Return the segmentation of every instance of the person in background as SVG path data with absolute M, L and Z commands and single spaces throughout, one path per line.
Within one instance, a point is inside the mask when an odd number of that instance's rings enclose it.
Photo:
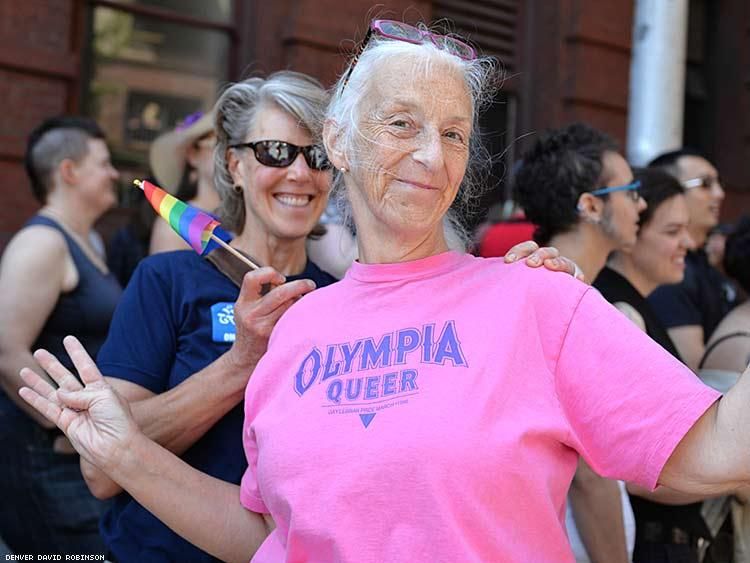
M 4 506 L 0 513 L 0 535 L 14 552 L 21 554 L 104 554 L 104 545 L 98 531 L 98 520 L 104 506 L 90 494 L 79 471 L 79 458 L 61 433 L 16 395 L 22 382 L 18 374 L 21 367 L 35 364 L 30 351 L 40 347 L 50 350 L 71 370 L 74 366 L 60 344 L 64 334 L 75 334 L 92 355 L 97 353 L 106 336 L 110 321 L 121 294 L 121 287 L 90 242 L 94 222 L 116 203 L 115 186 L 118 174 L 110 162 L 110 154 L 102 132 L 95 122 L 85 118 L 67 116 L 46 120 L 29 135 L 25 164 L 34 196 L 43 206 L 9 242 L 0 263 L 0 406 L 0 494 Z
M 690 215 L 689 232 L 696 246 L 686 257 L 685 277 L 681 283 L 659 287 L 648 298 L 651 306 L 667 330 L 683 361 L 695 372 L 705 350 L 705 344 L 721 320 L 736 303 L 737 295 L 733 287 L 720 272 L 710 265 L 704 246 L 709 232 L 719 224 L 721 204 L 725 196 L 716 168 L 701 154 L 691 149 L 680 149 L 662 154 L 653 160 L 648 166 L 663 169 L 677 178 L 686 190 L 686 199 Z
M 149 156 L 150 167 L 158 185 L 182 201 L 203 211 L 212 212 L 219 206 L 220 199 L 214 184 L 214 148 L 216 144 L 216 135 L 214 129 L 214 111 L 206 113 L 199 112 L 189 116 L 173 130 L 158 137 L 151 145 Z M 187 243 L 175 233 L 166 221 L 154 221 L 149 247 L 149 254 L 188 248 Z
M 588 283 L 595 279 L 612 251 L 635 244 L 638 228 L 638 214 L 645 206 L 628 164 L 618 152 L 616 144 L 605 134 L 585 124 L 577 123 L 552 131 L 538 140 L 524 155 L 514 180 L 517 199 L 528 219 L 536 226 L 535 239 L 539 244 L 554 246 L 580 266 Z M 577 561 L 616 561 L 629 560 L 633 550 L 635 530 L 634 519 L 624 483 L 610 481 L 598 477 L 582 458 L 570 491 L 567 525 Z

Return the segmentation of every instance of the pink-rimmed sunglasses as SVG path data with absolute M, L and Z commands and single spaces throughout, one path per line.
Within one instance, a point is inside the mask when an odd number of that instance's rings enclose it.
M 378 20 L 371 21 L 367 34 L 360 45 L 343 82 L 342 91 L 347 85 L 354 68 L 373 34 L 386 38 L 414 44 L 421 44 L 429 40 L 438 48 L 458 57 L 464 60 L 474 60 L 477 56 L 475 49 L 466 43 L 453 37 L 434 33 L 405 23 L 392 20 Z

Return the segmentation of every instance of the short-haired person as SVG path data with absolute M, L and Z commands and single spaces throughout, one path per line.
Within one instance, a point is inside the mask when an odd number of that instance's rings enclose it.
M 750 426 L 750 382 L 741 381 L 722 399 L 586 285 L 564 275 L 448 251 L 442 222 L 452 206 L 472 194 L 469 171 L 477 140 L 477 118 L 488 78 L 494 78 L 492 59 L 477 56 L 463 41 L 396 22 L 376 20 L 346 74 L 339 80 L 327 112 L 324 140 L 337 188 L 345 190 L 357 229 L 359 256 L 343 280 L 305 295 L 280 318 L 246 389 L 242 440 L 249 464 L 240 486 L 217 480 L 193 468 L 143 434 L 120 399 L 73 338 L 65 339 L 86 384 L 82 388 L 45 352 L 36 355 L 65 389 L 55 392 L 29 369 L 21 395 L 63 428 L 79 451 L 179 534 L 225 561 L 333 560 L 342 561 L 439 560 L 572 561 L 562 520 L 566 495 L 580 454 L 601 474 L 653 487 L 660 483 L 683 491 L 721 492 L 750 479 L 750 433 L 735 431 Z M 673 401 L 662 400 L 667 388 Z
M 582 123 L 576 123 L 544 134 L 523 156 L 513 181 L 518 201 L 530 221 L 536 226 L 535 239 L 538 243 L 555 247 L 575 261 L 582 269 L 589 284 L 596 278 L 612 251 L 635 244 L 638 227 L 638 215 L 645 207 L 628 164 L 618 152 L 615 142 L 601 131 Z M 594 474 L 582 457 L 569 496 L 568 531 L 578 562 L 629 560 L 633 550 L 635 531 L 634 519 L 624 484 L 606 480 Z
M 61 337 L 66 334 L 76 334 L 90 354 L 95 355 L 105 338 L 113 312 L 121 294 L 121 288 L 90 241 L 95 221 L 116 203 L 115 182 L 119 175 L 110 162 L 110 154 L 102 132 L 95 122 L 82 117 L 66 116 L 46 120 L 29 135 L 25 159 L 25 165 L 34 195 L 42 207 L 9 242 L 0 264 L 0 410 L 0 494 L 4 506 L 0 513 L 0 534 L 12 550 L 20 554 L 103 554 L 103 544 L 98 532 L 98 520 L 104 506 L 89 493 L 78 468 L 79 458 L 56 428 L 18 397 L 18 388 L 23 384 L 18 374 L 22 366 L 35 365 L 31 351 L 42 346 L 54 353 L 70 369 L 73 365 L 61 345 Z
M 652 160 L 649 167 L 662 168 L 677 178 L 685 188 L 690 220 L 689 230 L 696 247 L 687 254 L 684 280 L 680 283 L 659 287 L 648 298 L 653 309 L 666 328 L 685 363 L 695 371 L 705 351 L 705 344 L 721 320 L 737 302 L 734 288 L 718 270 L 710 265 L 704 246 L 708 234 L 719 222 L 721 204 L 725 196 L 716 168 L 699 152 L 689 149 L 680 149 L 665 153 Z

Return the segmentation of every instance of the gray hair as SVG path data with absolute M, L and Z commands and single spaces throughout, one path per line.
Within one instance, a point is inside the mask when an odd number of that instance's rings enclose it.
M 300 125 L 309 132 L 314 143 L 321 143 L 322 124 L 328 97 L 326 91 L 318 81 L 308 75 L 291 71 L 281 71 L 269 75 L 266 79 L 254 77 L 232 85 L 225 90 L 215 105 L 215 129 L 217 136 L 217 144 L 214 155 L 214 182 L 221 199 L 219 214 L 225 227 L 239 234 L 244 229 L 245 217 L 244 194 L 234 189 L 234 181 L 229 171 L 227 154 L 230 145 L 245 142 L 247 136 L 254 127 L 258 113 L 262 108 L 274 105 L 298 120 Z
M 497 63 L 494 58 L 481 56 L 471 60 L 465 60 L 438 48 L 430 42 L 415 44 L 372 36 L 364 51 L 352 61 L 334 88 L 326 119 L 337 123 L 341 132 L 340 140 L 342 149 L 350 158 L 357 154 L 355 144 L 359 134 L 359 124 L 362 118 L 359 105 L 367 96 L 367 91 L 377 80 L 377 67 L 382 63 L 418 54 L 420 60 L 416 63 L 423 72 L 429 72 L 433 62 L 446 61 L 460 70 L 470 94 L 472 105 L 472 131 L 469 143 L 469 158 L 466 171 L 456 198 L 444 220 L 444 229 L 447 237 L 455 247 L 467 244 L 469 240 L 468 233 L 459 218 L 474 212 L 484 188 L 482 180 L 491 162 L 490 157 L 480 138 L 478 119 L 481 112 L 492 100 L 497 87 Z M 345 218 L 351 225 L 351 212 L 345 191 L 343 174 L 334 169 L 331 198 L 335 200 Z

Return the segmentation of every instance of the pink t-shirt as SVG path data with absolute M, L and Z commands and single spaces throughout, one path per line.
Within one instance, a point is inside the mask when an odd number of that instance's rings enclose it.
M 601 475 L 654 487 L 664 464 L 681 438 L 718 396 L 587 286 L 562 274 L 449 252 L 414 262 L 382 265 L 354 264 L 343 281 L 309 294 L 285 314 L 273 332 L 268 350 L 247 385 L 243 441 L 249 464 L 241 485 L 241 504 L 253 511 L 271 514 L 277 525 L 253 561 L 536 561 L 573 561 L 564 526 L 564 503 L 580 452 Z

